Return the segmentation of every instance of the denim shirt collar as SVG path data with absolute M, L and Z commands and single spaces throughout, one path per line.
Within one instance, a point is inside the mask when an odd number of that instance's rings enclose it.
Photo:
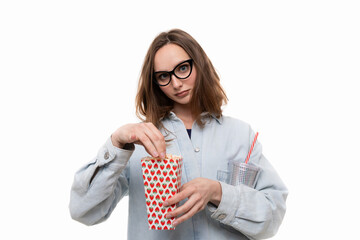
M 206 112 L 204 112 L 199 115 L 201 115 L 201 119 L 204 120 L 209 117 L 209 116 L 217 121 L 217 123 L 221 125 L 223 121 L 223 117 L 222 116 L 218 117 L 216 117 L 216 115 L 212 113 Z M 168 116 L 169 119 L 174 120 L 179 120 L 179 119 L 173 111 L 170 111 L 170 112 Z

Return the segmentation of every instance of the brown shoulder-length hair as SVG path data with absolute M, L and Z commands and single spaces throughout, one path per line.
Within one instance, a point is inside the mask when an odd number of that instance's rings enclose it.
M 201 120 L 201 113 L 205 112 L 213 114 L 217 117 L 222 116 L 222 105 L 227 103 L 227 97 L 223 89 L 220 84 L 220 79 L 207 55 L 197 41 L 189 34 L 179 29 L 173 29 L 169 31 L 161 33 L 155 38 L 150 46 L 145 58 L 142 69 L 139 81 L 136 99 L 136 114 L 142 121 L 151 122 L 158 127 L 162 127 L 161 119 L 167 116 L 173 108 L 174 102 L 165 95 L 157 84 L 153 82 L 154 64 L 154 58 L 157 51 L 166 44 L 176 44 L 184 49 L 193 61 L 194 66 L 197 72 L 197 77 L 193 91 L 191 102 L 190 102 L 192 113 L 196 117 L 196 121 L 199 126 L 203 128 L 204 124 Z

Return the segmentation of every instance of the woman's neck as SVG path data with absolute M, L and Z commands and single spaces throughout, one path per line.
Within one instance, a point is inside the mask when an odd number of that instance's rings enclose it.
M 194 121 L 196 119 L 192 114 L 190 106 L 182 105 L 175 105 L 173 109 L 173 111 L 176 115 L 176 116 L 182 120 L 186 128 L 187 129 L 191 129 Z

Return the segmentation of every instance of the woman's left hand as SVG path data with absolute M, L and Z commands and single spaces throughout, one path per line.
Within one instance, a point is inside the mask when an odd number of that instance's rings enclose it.
M 181 187 L 180 192 L 176 194 L 172 197 L 164 202 L 164 206 L 169 206 L 177 203 L 187 198 L 189 199 L 182 205 L 175 210 L 166 215 L 167 218 L 178 217 L 173 223 L 173 227 L 185 221 L 190 218 L 198 212 L 204 209 L 208 202 L 211 202 L 217 206 L 218 206 L 221 200 L 222 191 L 221 190 L 221 186 L 219 182 L 205 178 L 196 178 L 186 183 Z

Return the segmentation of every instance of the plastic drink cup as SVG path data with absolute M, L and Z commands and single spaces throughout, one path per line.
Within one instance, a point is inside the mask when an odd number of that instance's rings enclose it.
M 254 188 L 256 182 L 258 177 L 260 168 L 250 163 L 245 163 L 237 161 L 234 161 L 230 163 L 231 167 L 230 176 L 230 184 L 236 186 L 242 184 L 246 185 L 250 187 Z

